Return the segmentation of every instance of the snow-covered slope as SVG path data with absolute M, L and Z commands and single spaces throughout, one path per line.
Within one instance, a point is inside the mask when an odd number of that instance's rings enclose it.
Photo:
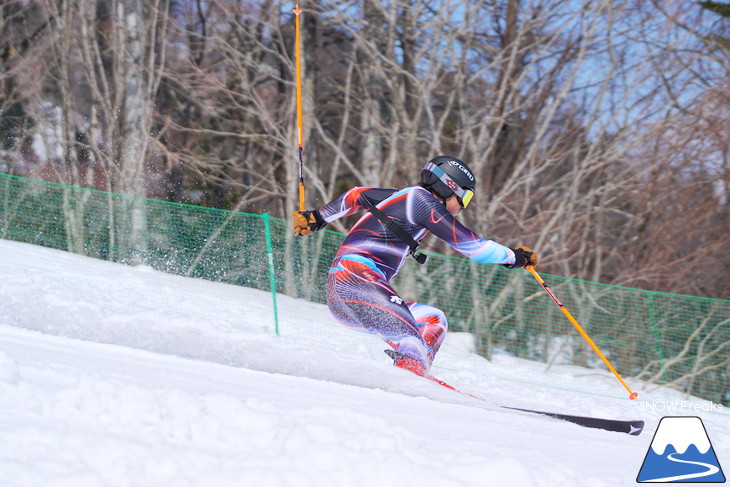
M 662 413 L 646 411 L 645 403 L 627 400 L 621 388 L 606 374 L 569 367 L 554 368 L 545 374 L 544 366 L 502 355 L 490 362 L 472 353 L 469 335 L 449 334 L 432 370 L 435 375 L 486 400 L 478 402 L 392 367 L 379 339 L 341 328 L 321 305 L 279 296 L 281 336 L 275 337 L 270 293 L 164 274 L 144 267 L 130 267 L 0 239 L 0 486 L 385 486 L 632 486 Z M 555 420 L 497 409 L 494 403 L 606 417 L 647 419 L 647 430 L 639 437 L 588 429 Z M 730 414 L 695 410 L 684 413 L 702 416 L 721 464 L 730 463 Z M 682 399 L 665 392 L 641 395 L 644 401 Z M 572 391 L 562 387 L 569 379 Z

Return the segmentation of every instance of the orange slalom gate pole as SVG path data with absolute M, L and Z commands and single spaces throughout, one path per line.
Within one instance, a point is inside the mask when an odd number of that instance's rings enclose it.
M 299 195 L 300 211 L 305 211 L 304 190 L 303 157 L 303 138 L 302 105 L 301 72 L 301 65 L 300 16 L 303 12 L 297 4 L 292 12 L 295 14 L 295 36 L 296 40 L 295 44 L 296 72 L 296 89 L 297 111 L 298 133 L 299 180 Z
M 630 394 L 628 399 L 635 400 L 638 396 L 638 392 L 633 391 L 611 364 L 569 311 L 560 301 L 555 295 L 547 284 L 536 271 L 533 266 L 529 265 L 525 268 L 531 272 L 534 277 L 565 315 L 581 335 L 588 343 L 605 364 Z

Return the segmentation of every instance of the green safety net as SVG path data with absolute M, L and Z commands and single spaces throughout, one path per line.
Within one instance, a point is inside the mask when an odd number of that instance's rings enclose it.
M 326 230 L 304 239 L 293 236 L 290 222 L 265 216 L 146 199 L 0 174 L 0 238 L 36 244 L 115 262 L 147 265 L 160 271 L 281 293 L 324 304 L 326 272 L 344 235 Z M 650 385 L 665 385 L 722 405 L 730 402 L 730 301 L 654 292 L 553 276 L 542 276 L 620 374 Z M 558 363 L 603 368 L 597 357 L 528 272 L 478 264 L 463 258 L 430 253 L 425 266 L 407 262 L 394 284 L 404 299 L 428 303 L 445 311 L 450 329 L 474 334 L 478 353 L 488 358 L 497 352 L 549 364 Z

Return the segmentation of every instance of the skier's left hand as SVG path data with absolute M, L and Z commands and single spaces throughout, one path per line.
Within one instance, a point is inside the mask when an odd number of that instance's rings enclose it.
M 520 268 L 524 268 L 529 265 L 532 266 L 536 265 L 538 261 L 538 256 L 536 252 L 529 248 L 522 245 L 512 249 L 515 255 L 515 263 L 505 267 L 512 268 L 518 267 Z
M 297 211 L 293 213 L 293 229 L 295 234 L 300 236 L 309 235 L 313 232 L 325 227 L 326 223 L 317 210 L 312 210 L 310 211 Z

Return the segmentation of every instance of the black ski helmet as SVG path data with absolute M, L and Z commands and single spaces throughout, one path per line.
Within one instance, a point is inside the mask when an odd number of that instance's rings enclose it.
M 464 162 L 457 158 L 445 155 L 441 155 L 434 158 L 426 164 L 421 173 L 420 180 L 421 185 L 437 194 L 441 198 L 446 199 L 455 194 L 463 207 L 467 206 L 475 191 L 476 181 L 471 169 Z

